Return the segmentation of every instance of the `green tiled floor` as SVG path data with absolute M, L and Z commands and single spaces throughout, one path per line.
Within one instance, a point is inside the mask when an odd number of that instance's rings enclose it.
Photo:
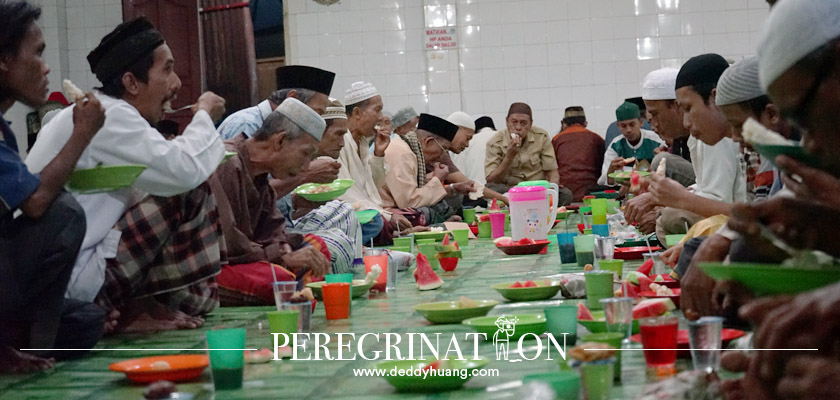
M 472 240 L 469 247 L 463 247 L 464 256 L 454 273 L 439 272 L 446 284 L 437 290 L 421 292 L 417 289 L 410 272 L 400 272 L 397 293 L 354 300 L 351 320 L 325 321 L 323 306 L 319 304 L 312 321 L 312 332 L 355 332 L 357 337 L 366 332 L 409 332 L 440 333 L 448 341 L 451 333 L 458 333 L 461 350 L 470 355 L 472 351 L 472 341 L 465 340 L 464 333 L 471 331 L 460 325 L 431 325 L 411 308 L 415 304 L 434 301 L 455 300 L 462 296 L 478 299 L 498 299 L 503 303 L 491 311 L 491 315 L 515 312 L 539 312 L 544 306 L 559 301 L 559 297 L 546 302 L 508 303 L 489 286 L 500 282 L 541 278 L 561 273 L 582 272 L 575 265 L 559 265 L 556 243 L 552 243 L 546 255 L 508 256 L 495 249 L 489 240 Z M 358 358 L 354 361 L 280 361 L 257 365 L 246 365 L 244 389 L 218 393 L 215 398 L 250 399 L 283 398 L 329 398 L 362 399 L 399 397 L 414 398 L 426 396 L 396 394 L 391 386 L 381 378 L 353 376 L 353 369 L 369 367 L 375 363 Z M 108 364 L 129 358 L 174 353 L 170 351 L 99 351 L 79 360 L 59 363 L 53 371 L 25 376 L 0 376 L 0 398 L 29 399 L 136 399 L 142 397 L 143 386 L 130 384 L 122 375 L 108 371 Z M 270 348 L 272 343 L 264 313 L 274 307 L 224 308 L 208 316 L 206 326 L 199 330 L 110 337 L 100 342 L 99 349 L 200 349 L 205 347 L 204 338 L 206 330 L 215 327 L 245 327 L 248 331 L 247 347 Z M 470 380 L 463 390 L 430 397 L 439 398 L 487 398 L 485 387 L 519 379 L 526 374 L 558 370 L 557 361 L 540 360 L 518 362 L 496 361 L 492 342 L 484 342 L 479 347 L 480 356 L 492 360 L 486 368 L 499 368 L 501 377 L 477 377 Z M 180 391 L 194 393 L 198 399 L 214 398 L 209 367 L 197 382 L 178 384 Z M 613 398 L 628 398 L 638 393 L 645 379 L 639 375 L 615 389 Z M 638 358 L 625 361 L 625 371 L 644 370 L 640 352 L 632 352 Z M 366 352 L 385 347 L 368 342 Z M 636 268 L 640 262 L 627 262 L 624 269 Z M 327 347 L 334 354 L 337 348 L 333 340 Z

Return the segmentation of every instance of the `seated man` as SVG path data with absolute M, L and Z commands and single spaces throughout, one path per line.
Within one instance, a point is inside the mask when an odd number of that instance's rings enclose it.
M 421 114 L 416 133 L 427 162 L 437 163 L 430 179 L 420 188 L 417 179 L 418 161 L 406 142 L 396 136 L 385 152 L 385 159 L 390 169 L 385 179 L 385 184 L 381 191 L 384 207 L 389 208 L 400 209 L 413 208 L 420 209 L 426 222 L 431 224 L 444 222 L 460 209 L 461 197 L 456 195 L 468 194 L 472 188 L 472 182 L 468 181 L 444 186 L 443 182 L 449 174 L 448 168 L 438 162 L 448 149 L 458 130 L 457 126 L 443 119 L 427 114 Z
M 583 107 L 577 106 L 566 107 L 561 130 L 551 141 L 555 152 L 557 165 L 560 176 L 560 182 L 572 192 L 574 201 L 581 201 L 583 197 L 597 186 L 597 182 L 601 172 L 601 167 L 605 151 L 605 142 L 599 135 L 586 129 L 587 123 L 586 117 Z
M 468 179 L 482 184 L 486 184 L 485 163 L 486 151 L 488 141 L 496 134 L 496 129 L 492 119 L 488 116 L 484 116 L 474 120 L 474 127 L 475 133 L 469 143 L 469 146 L 460 153 L 450 155 L 454 164 Z
M 730 138 L 731 128 L 715 104 L 715 90 L 719 77 L 729 65 L 721 56 L 714 54 L 706 54 L 690 58 L 682 67 L 676 81 L 677 102 L 684 111 L 691 135 L 698 140 L 691 157 L 697 183 L 688 189 L 672 179 L 660 177 L 656 174 L 651 174 L 650 192 L 656 205 L 665 206 L 659 212 L 656 227 L 657 237 L 664 243 L 666 235 L 684 233 L 699 220 L 720 214 L 727 215 L 732 203 L 746 200 L 745 174 L 741 166 L 739 145 Z
M 215 277 L 220 271 L 224 252 L 215 200 L 205 182 L 224 158 L 224 146 L 212 123 L 224 114 L 224 100 L 213 93 L 204 93 L 196 103 L 194 117 L 181 136 L 168 141 L 152 126 L 163 118 L 164 108 L 180 89 L 181 83 L 173 69 L 174 59 L 162 36 L 145 17 L 119 24 L 88 56 L 93 72 L 103 84 L 97 95 L 106 111 L 106 122 L 79 159 L 76 169 L 91 168 L 101 164 L 108 165 L 140 164 L 147 167 L 129 188 L 107 193 L 74 195 L 85 211 L 88 229 L 67 290 L 67 297 L 87 301 L 96 300 L 113 318 L 115 309 L 121 313 L 118 328 L 124 330 L 156 330 L 200 327 L 204 321 L 199 317 L 218 307 Z M 26 162 L 32 171 L 42 171 L 58 154 L 71 135 L 74 126 L 73 107 L 67 107 L 43 128 Z
M 396 230 L 410 229 L 413 225 L 404 216 L 384 210 L 382 198 L 379 193 L 379 188 L 384 185 L 386 170 L 384 155 L 390 141 L 390 136 L 376 133 L 375 126 L 380 119 L 383 106 L 382 99 L 375 87 L 368 82 L 355 82 L 346 90 L 345 99 L 348 122 L 348 134 L 344 135 L 345 146 L 340 151 L 339 161 L 341 165 L 338 178 L 354 180 L 354 184 L 340 199 L 352 205 L 355 210 L 376 210 L 380 214 L 369 224 L 382 224 L 382 228 L 376 235 L 374 243 L 378 245 L 392 244 L 392 235 Z M 368 150 L 371 140 L 374 144 L 374 152 L 372 156 Z
M 608 175 L 616 171 L 631 170 L 634 163 L 647 164 L 648 169 L 642 166 L 642 170 L 649 169 L 649 164 L 656 154 L 654 150 L 664 146 L 664 142 L 655 132 L 641 128 L 642 120 L 639 107 L 635 104 L 630 102 L 625 102 L 616 109 L 617 124 L 622 135 L 616 138 L 608 144 L 604 157 L 601 176 L 598 180 L 598 184 L 611 186 L 616 183 Z
M 510 106 L 506 120 L 507 128 L 497 132 L 487 144 L 485 171 L 487 175 L 487 186 L 500 193 L 505 193 L 512 187 L 524 181 L 545 180 L 559 185 L 559 175 L 554 150 L 547 132 L 543 129 L 532 125 L 532 112 L 530 106 L 524 103 L 514 103 Z M 570 190 L 564 187 L 560 186 L 558 205 L 570 204 L 572 200 L 572 194 Z
M 228 290 L 252 294 L 266 303 L 273 304 L 274 298 L 269 288 L 275 274 L 282 273 L 254 263 L 265 261 L 280 265 L 301 280 L 308 274 L 317 279 L 330 272 L 329 256 L 308 244 L 303 235 L 287 232 L 285 218 L 276 205 L 276 194 L 268 182 L 268 174 L 281 178 L 301 173 L 317 155 L 318 145 L 325 128 L 325 122 L 316 112 L 297 99 L 288 98 L 267 117 L 262 126 L 251 138 L 241 135 L 226 142 L 226 148 L 238 154 L 219 166 L 210 180 L 219 205 L 219 213 L 228 252 L 229 265 L 224 267 L 219 278 L 220 286 Z
M 73 197 L 62 190 L 79 157 L 104 122 L 104 112 L 98 100 L 90 93 L 80 100 L 73 113 L 77 122 L 69 139 L 55 158 L 37 176 L 30 173 L 19 156 L 16 137 L 3 116 L 17 100 L 37 109 L 46 102 L 49 68 L 40 56 L 45 44 L 40 30 L 35 22 L 40 15 L 41 9 L 23 1 L 5 1 L 0 3 L 0 21 L 6 33 L 16 39 L 4 41 L 0 48 L 3 64 L 0 70 L 0 129 L 2 136 L 0 143 L 0 260 L 0 323 L 4 327 L 0 337 L 0 373 L 27 373 L 52 368 L 54 360 L 40 357 L 53 355 L 48 353 L 35 355 L 18 351 L 23 348 L 47 349 L 52 348 L 92 348 L 102 335 L 105 319 L 105 311 L 92 303 L 63 298 L 85 231 L 85 218 L 81 208 Z M 15 219 L 14 214 L 19 211 L 23 214 Z
M 354 209 L 348 203 L 338 200 L 326 202 L 311 202 L 295 194 L 290 193 L 278 201 L 278 206 L 287 221 L 287 232 L 317 235 L 323 239 L 331 254 L 331 264 L 333 272 L 338 273 L 350 272 L 354 260 L 362 258 L 362 246 L 379 233 L 382 225 L 368 224 L 364 232 L 361 228 Z M 326 120 L 326 129 L 319 143 L 318 159 L 334 160 L 338 158 L 341 150 L 344 146 L 344 137 L 347 132 L 347 121 L 345 107 L 338 100 L 332 99 L 322 117 Z
M 631 98 L 627 98 L 623 101 L 635 104 L 639 107 L 642 120 L 641 129 L 652 130 L 651 123 L 647 119 L 647 115 L 646 104 L 642 97 L 633 97 Z M 605 143 L 609 144 L 617 137 L 621 136 L 621 132 L 618 126 L 618 121 L 613 121 L 608 127 L 605 134 Z

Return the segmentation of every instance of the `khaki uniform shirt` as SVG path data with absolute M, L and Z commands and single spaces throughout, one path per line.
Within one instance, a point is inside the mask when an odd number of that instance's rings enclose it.
M 509 186 L 514 186 L 523 181 L 540 180 L 548 180 L 545 171 L 556 170 L 557 166 L 554 149 L 547 131 L 533 125 L 530 131 L 522 143 L 518 154 L 511 164 L 507 176 L 503 178 L 503 183 Z M 485 173 L 488 177 L 502 162 L 508 149 L 511 138 L 508 129 L 499 130 L 488 142 L 486 150 Z

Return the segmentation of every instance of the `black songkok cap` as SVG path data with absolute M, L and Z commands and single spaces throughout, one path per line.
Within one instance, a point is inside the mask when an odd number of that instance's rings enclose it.
M 288 89 L 309 89 L 329 96 L 335 79 L 335 73 L 310 66 L 294 65 L 280 67 L 276 69 L 276 78 L 277 90 Z
M 683 87 L 700 85 L 705 84 L 710 84 L 715 87 L 720 77 L 729 65 L 723 57 L 717 54 L 710 53 L 697 56 L 690 58 L 681 68 L 676 79 L 675 89 L 679 89 Z
M 493 130 L 497 130 L 493 121 L 491 117 L 487 116 L 483 116 L 475 120 L 475 122 L 476 132 L 477 132 L 486 127 L 488 127 L 492 129 Z
M 426 131 L 433 134 L 450 141 L 453 140 L 458 130 L 458 126 L 442 118 L 432 115 L 424 113 L 421 113 L 419 117 L 419 123 L 417 129 Z
M 144 15 L 131 21 L 125 22 L 119 25 L 110 33 L 103 38 L 98 46 L 88 54 L 87 59 L 92 71 L 100 81 L 104 83 L 126 70 L 131 65 L 151 53 L 158 47 L 164 43 L 164 38 L 160 33 Z
M 626 98 L 625 101 L 628 102 L 632 103 L 638 106 L 640 110 L 646 110 L 646 106 L 642 98 L 643 97 L 634 97 L 632 98 Z

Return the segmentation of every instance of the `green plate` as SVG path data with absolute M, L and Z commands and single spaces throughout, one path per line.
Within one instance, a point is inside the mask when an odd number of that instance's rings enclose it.
M 119 166 L 98 166 L 93 168 L 74 171 L 71 175 L 68 185 L 69 190 L 75 192 L 82 194 L 89 194 L 110 192 L 122 189 L 131 186 L 137 178 L 146 168 L 146 166 L 140 165 L 121 165 Z
M 445 236 L 450 231 L 443 231 L 441 232 L 420 232 L 414 233 L 415 237 L 415 240 L 424 239 L 433 239 L 437 241 L 442 241 Z
M 630 179 L 630 172 L 622 171 L 618 171 L 612 173 L 607 176 L 613 180 L 618 183 L 628 183 Z M 647 177 L 650 175 L 649 172 L 641 171 L 637 171 L 640 177 Z
M 376 282 L 372 282 L 366 285 L 363 285 L 364 280 L 353 280 L 352 293 L 352 298 L 358 298 L 364 295 L 373 287 Z M 321 286 L 327 282 L 322 281 L 317 282 L 313 282 L 305 285 L 311 289 L 316 299 L 321 300 L 322 298 Z
M 606 332 L 605 316 L 605 312 L 602 310 L 595 311 L 591 311 L 594 319 L 592 320 L 578 320 L 578 323 L 585 327 L 589 332 L 593 333 L 597 333 Z M 632 323 L 633 325 L 632 330 L 633 334 L 640 333 L 639 325 L 639 321 L 634 319 Z
M 378 211 L 374 210 L 365 210 L 361 211 L 357 211 L 357 217 L 360 224 L 365 224 L 369 222 L 377 215 L 378 215 Z
M 354 181 L 349 179 L 337 179 L 331 183 L 326 184 L 312 183 L 303 184 L 294 189 L 294 193 L 310 201 L 317 202 L 324 202 L 333 200 L 344 194 L 354 183 Z M 323 193 L 307 193 L 311 190 L 322 185 L 327 185 L 331 186 L 331 190 Z
M 524 335 L 528 333 L 539 335 L 545 332 L 545 327 L 546 323 L 544 314 L 519 314 L 517 315 L 502 315 L 508 318 L 518 318 L 513 335 L 508 338 L 512 341 L 517 340 Z M 487 316 L 468 319 L 463 321 L 462 324 L 470 327 L 480 333 L 485 333 L 488 337 L 485 339 L 492 342 L 494 334 L 500 329 L 496 326 L 496 320 L 502 316 Z
M 471 377 L 471 372 L 466 379 L 461 379 L 460 374 L 451 374 L 454 376 L 445 376 L 429 375 L 424 378 L 423 374 L 419 376 L 412 375 L 408 376 L 390 375 L 395 366 L 397 370 L 421 369 L 435 360 L 403 360 L 401 361 L 383 361 L 376 364 L 375 368 L 385 372 L 384 378 L 399 391 L 412 392 L 439 392 L 453 390 L 461 388 Z M 453 369 L 462 369 L 473 370 L 482 368 L 487 365 L 488 361 L 484 359 L 476 360 L 449 360 L 449 367 Z
M 786 155 L 807 165 L 813 167 L 819 167 L 819 162 L 814 156 L 806 152 L 806 151 L 803 147 L 796 145 L 774 145 L 752 144 L 750 145 L 760 154 L 762 158 L 765 158 L 775 165 L 775 158 L 780 155 Z
M 614 191 L 610 193 L 608 193 L 605 191 L 597 191 L 599 192 L 595 192 L 589 193 L 597 198 L 612 199 L 614 199 L 618 197 L 618 191 Z
M 819 288 L 840 281 L 840 266 L 816 269 L 789 267 L 773 264 L 733 263 L 726 265 L 719 263 L 700 263 L 700 268 L 711 277 L 720 280 L 733 280 L 739 282 L 758 295 L 794 294 Z
M 494 307 L 500 303 L 498 301 L 488 300 L 475 300 L 480 306 L 465 308 L 459 306 L 459 301 L 449 301 L 420 304 L 412 307 L 419 313 L 432 323 L 441 324 L 448 324 L 459 323 L 466 319 L 477 317 L 484 316 Z
M 491 287 L 498 292 L 505 298 L 511 301 L 526 301 L 545 300 L 553 297 L 560 291 L 561 287 L 560 282 L 555 282 L 555 285 L 551 286 L 542 286 L 527 288 L 509 288 L 516 282 L 508 282 L 492 285 Z

